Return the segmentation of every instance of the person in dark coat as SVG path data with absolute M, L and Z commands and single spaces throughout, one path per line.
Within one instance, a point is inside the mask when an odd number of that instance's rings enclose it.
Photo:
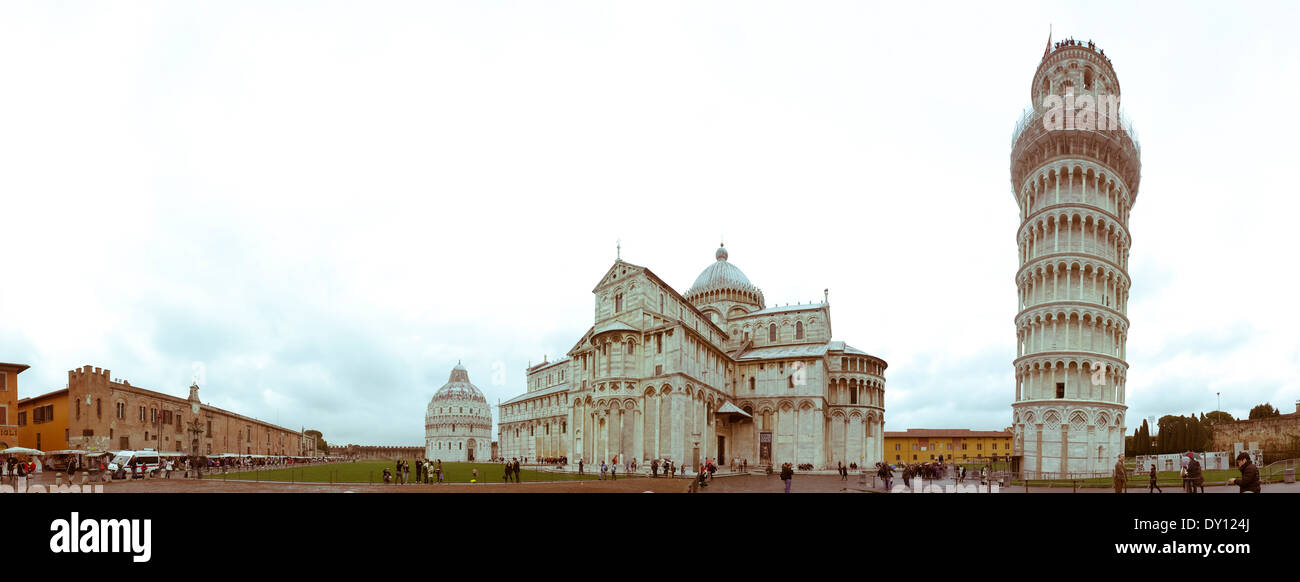
M 784 482 L 784 493 L 790 493 L 792 477 L 794 472 L 791 463 L 786 463 L 782 465 L 782 469 L 780 475 L 781 480 Z
M 1153 463 L 1151 466 L 1150 474 L 1149 487 L 1149 493 L 1157 491 L 1163 492 L 1159 486 L 1157 482 L 1157 473 L 1155 464 Z
M 1193 456 L 1190 460 L 1188 465 L 1187 474 L 1189 486 L 1189 491 L 1193 493 L 1199 492 L 1204 494 L 1204 480 L 1201 466 L 1198 460 Z
M 1240 493 L 1252 492 L 1257 493 L 1261 492 L 1258 468 L 1252 462 L 1249 454 L 1243 451 L 1237 457 L 1237 464 L 1243 477 L 1228 480 L 1228 485 L 1238 485 Z

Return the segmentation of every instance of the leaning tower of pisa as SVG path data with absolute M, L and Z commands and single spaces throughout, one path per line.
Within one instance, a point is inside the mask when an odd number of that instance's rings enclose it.
M 1016 387 L 1013 415 L 1015 450 L 1022 471 L 1037 477 L 1109 471 L 1124 448 L 1127 317 L 1126 310 L 1131 282 L 1127 269 L 1131 242 L 1129 219 L 1140 181 L 1140 147 L 1131 125 L 1119 112 L 1120 83 L 1109 57 L 1092 43 L 1070 40 L 1049 44 L 1032 80 L 1031 103 L 1015 129 L 1010 160 L 1011 183 L 1021 217 L 1016 239 L 1020 258 L 1016 280 L 1019 310 L 1016 318 L 1017 356 L 1014 362 Z

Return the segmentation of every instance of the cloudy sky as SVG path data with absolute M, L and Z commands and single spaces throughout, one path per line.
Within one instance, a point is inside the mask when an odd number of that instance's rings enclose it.
M 1294 309 L 1299 117 L 1291 111 L 1300 89 L 1300 42 L 1294 41 L 1295 3 L 1253 4 L 1248 12 L 1218 3 L 1006 4 L 862 3 L 628 3 L 600 2 L 307 2 L 5 3 L 0 11 L 0 189 L 6 282 L 0 288 L 0 360 L 32 365 L 19 381 L 23 396 L 63 388 L 69 369 L 88 363 L 150 389 L 181 395 L 197 374 L 207 402 L 287 426 L 317 428 L 333 443 L 419 444 L 425 405 L 459 359 L 492 402 L 522 393 L 526 365 L 566 352 L 591 323 L 591 288 L 621 250 L 684 292 L 724 238 L 733 261 L 776 304 L 817 299 L 829 287 L 835 337 L 887 360 L 888 428 L 1008 427 L 1013 380 L 1017 209 L 1009 182 L 1010 139 L 1051 26 L 1057 38 L 1093 39 L 1112 57 L 1143 146 L 1143 179 L 1132 221 L 1128 418 L 1210 411 L 1221 391 L 1224 409 L 1239 416 L 1265 400 L 1288 412 L 1300 396 L 1300 341 Z

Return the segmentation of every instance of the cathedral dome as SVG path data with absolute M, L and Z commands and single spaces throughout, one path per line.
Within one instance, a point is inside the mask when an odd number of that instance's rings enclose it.
M 467 370 L 458 362 L 451 372 L 448 382 L 441 387 L 432 398 L 433 402 L 448 400 L 472 401 L 486 403 L 486 398 L 469 380 Z
M 742 271 L 728 260 L 729 255 L 725 246 L 720 246 L 715 253 L 716 262 L 704 269 L 684 296 L 698 305 L 721 299 L 732 300 L 759 305 L 763 304 L 762 292 L 753 285 Z

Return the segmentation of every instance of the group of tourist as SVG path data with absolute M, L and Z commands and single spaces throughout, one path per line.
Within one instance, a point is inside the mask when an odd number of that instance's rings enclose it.
M 1259 470 L 1253 463 L 1249 454 L 1243 451 L 1235 459 L 1242 476 L 1238 478 L 1231 478 L 1226 481 L 1226 485 L 1238 485 L 1240 493 L 1252 492 L 1261 493 Z M 1200 463 L 1192 452 L 1187 452 L 1180 460 L 1180 472 L 1185 493 L 1204 493 L 1204 477 Z M 1119 454 L 1115 465 L 1113 475 L 1113 485 L 1115 493 L 1125 493 L 1127 488 L 1128 472 L 1124 461 L 1125 455 Z M 1163 493 L 1157 482 L 1158 475 L 1155 464 L 1152 464 L 1149 473 L 1149 494 L 1158 491 Z
M 8 457 L 0 468 L 3 469 L 4 475 L 8 480 L 12 481 L 16 478 L 24 478 L 36 472 L 36 463 L 31 460 L 23 461 L 13 457 Z
M 510 461 L 505 463 L 505 472 L 502 479 L 506 482 L 511 482 L 512 478 L 515 483 L 520 483 L 520 461 L 516 458 L 512 458 Z
M 1054 44 L 1054 50 L 1069 46 L 1085 46 L 1092 50 L 1098 50 L 1094 42 L 1090 40 L 1086 43 L 1069 38 L 1058 42 Z M 1104 50 L 1099 50 L 1099 54 L 1107 60 L 1107 62 L 1110 62 L 1109 57 L 1105 57 Z
M 420 459 L 415 461 L 415 483 L 444 483 L 444 475 L 441 460 Z M 410 484 L 411 462 L 406 460 L 397 460 L 393 469 L 385 467 L 383 471 L 383 483 Z M 477 470 L 473 470 L 476 479 Z

